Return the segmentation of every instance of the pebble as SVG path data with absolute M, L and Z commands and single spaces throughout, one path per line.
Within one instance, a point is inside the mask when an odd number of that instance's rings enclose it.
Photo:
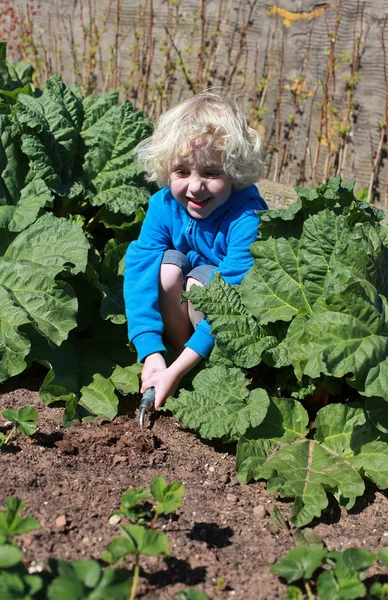
M 116 514 L 114 515 L 112 515 L 109 519 L 109 524 L 112 525 L 117 525 L 121 520 L 121 516 Z
M 385 531 L 382 535 L 381 540 L 380 540 L 383 547 L 388 547 L 388 531 Z
M 266 511 L 265 507 L 261 505 L 258 505 L 253 508 L 253 514 L 256 519 L 259 520 L 263 519 L 266 515 Z
M 229 474 L 225 474 L 220 477 L 220 481 L 222 484 L 226 484 L 230 483 L 231 479 Z
M 228 503 L 234 504 L 238 503 L 239 499 L 236 495 L 232 494 L 227 494 L 226 499 Z
M 65 515 L 59 515 L 55 520 L 55 524 L 58 529 L 63 529 L 66 527 L 67 523 L 67 519 Z

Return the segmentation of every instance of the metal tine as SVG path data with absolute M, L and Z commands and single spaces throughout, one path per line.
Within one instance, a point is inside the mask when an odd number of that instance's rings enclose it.
M 139 407 L 140 415 L 139 422 L 141 427 L 144 427 L 145 414 L 150 410 L 151 410 L 154 405 L 155 397 L 155 389 L 156 388 L 152 387 L 147 389 L 143 396 Z

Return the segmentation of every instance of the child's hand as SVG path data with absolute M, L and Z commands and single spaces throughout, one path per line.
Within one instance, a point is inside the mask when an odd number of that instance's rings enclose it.
M 166 369 L 166 363 L 163 357 L 160 353 L 154 353 L 147 356 L 144 361 L 144 365 L 142 370 L 141 377 L 142 384 L 141 391 L 142 393 L 151 386 L 150 385 L 144 386 L 144 383 L 149 379 L 151 375 L 155 373 Z
M 155 399 L 154 406 L 156 409 L 164 404 L 168 397 L 174 395 L 180 380 L 179 376 L 169 368 L 164 369 L 153 373 L 142 385 L 141 391 L 143 394 L 147 388 L 154 387 L 155 389 Z
M 155 409 L 163 405 L 169 396 L 174 395 L 183 376 L 202 360 L 203 357 L 190 348 L 186 347 L 176 360 L 167 368 L 164 360 L 161 354 L 157 353 L 148 356 L 145 360 L 141 378 L 142 382 L 141 393 L 145 393 L 145 391 L 151 387 L 155 387 Z

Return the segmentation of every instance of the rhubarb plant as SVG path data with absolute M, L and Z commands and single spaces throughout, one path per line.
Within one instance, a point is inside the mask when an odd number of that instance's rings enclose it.
M 133 151 L 138 142 L 150 134 L 151 125 L 142 112 L 134 111 L 128 100 L 120 103 L 116 91 L 84 97 L 77 85 L 66 86 L 59 75 L 52 76 L 40 90 L 35 90 L 28 80 L 32 72 L 26 65 L 5 63 L 5 47 L 3 43 L 0 47 L 0 121 L 0 382 L 21 373 L 36 361 L 49 369 L 40 391 L 43 401 L 48 404 L 60 401 L 65 403 L 64 423 L 68 425 L 81 415 L 91 414 L 110 419 L 117 415 L 119 396 L 137 392 L 139 371 L 134 350 L 128 343 L 122 290 L 124 256 L 128 243 L 137 236 L 151 190 L 143 176 L 142 168 L 134 161 Z
M 288 209 L 262 211 L 258 241 L 252 245 L 253 267 L 239 286 L 230 286 L 216 274 L 208 287 L 192 287 L 188 295 L 197 310 L 204 312 L 216 336 L 216 342 L 207 368 L 194 379 L 192 390 L 181 390 L 178 399 L 170 398 L 166 405 L 182 422 L 206 438 L 220 438 L 237 442 L 236 474 L 243 483 L 259 479 L 268 480 L 268 489 L 294 501 L 291 519 L 299 528 L 320 516 L 332 496 L 349 510 L 364 491 L 366 478 L 372 481 L 381 489 L 388 489 L 388 244 L 388 228 L 380 224 L 385 213 L 356 199 L 353 192 L 354 181 L 344 186 L 339 176 L 325 184 L 309 190 L 297 187 L 298 199 Z

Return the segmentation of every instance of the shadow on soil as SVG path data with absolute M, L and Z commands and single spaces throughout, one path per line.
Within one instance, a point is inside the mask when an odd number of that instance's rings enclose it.
M 229 527 L 220 528 L 216 523 L 206 523 L 200 522 L 195 524 L 191 532 L 187 536 L 189 539 L 206 543 L 208 548 L 221 548 L 232 545 L 230 539 L 234 534 L 233 530 Z
M 192 568 L 186 560 L 178 559 L 174 557 L 165 557 L 165 562 L 168 570 L 161 570 L 151 574 L 147 573 L 142 573 L 143 577 L 147 579 L 150 585 L 161 588 L 167 585 L 178 583 L 183 583 L 189 586 L 195 585 L 204 582 L 206 577 L 206 567 L 200 567 Z

